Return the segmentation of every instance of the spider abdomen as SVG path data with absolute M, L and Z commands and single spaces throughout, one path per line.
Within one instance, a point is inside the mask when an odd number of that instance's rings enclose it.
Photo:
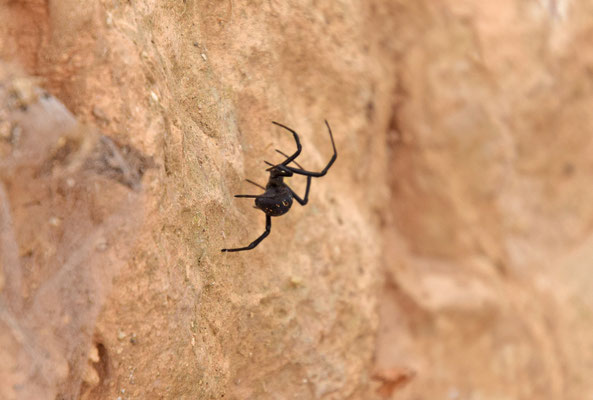
M 268 193 L 268 191 L 261 196 L 255 199 L 255 206 L 263 211 L 268 215 L 273 216 L 278 216 L 282 215 L 286 213 L 290 210 L 293 201 L 291 193 L 288 191 L 279 191 L 275 193 Z M 270 194 L 274 194 L 271 197 Z

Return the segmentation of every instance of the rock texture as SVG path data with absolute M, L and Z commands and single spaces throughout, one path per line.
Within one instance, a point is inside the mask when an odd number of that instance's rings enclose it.
M 593 362 L 592 227 L 593 219 L 591 77 L 591 6 L 585 1 L 389 1 L 295 2 L 263 1 L 29 1 L 0 1 L 0 360 L 0 398 L 13 399 L 223 399 L 584 399 L 593 395 L 587 367 Z M 236 193 L 258 193 L 245 179 L 266 183 L 265 161 L 281 160 L 274 150 L 293 151 L 291 136 L 270 123 L 274 119 L 298 130 L 304 145 L 300 161 L 307 169 L 320 170 L 332 154 L 323 119 L 332 125 L 340 157 L 325 178 L 314 179 L 309 204 L 273 220 L 271 235 L 252 252 L 221 253 L 220 248 L 247 245 L 264 230 L 264 215 Z M 304 192 L 305 180 L 295 176 L 289 181 L 298 193 Z

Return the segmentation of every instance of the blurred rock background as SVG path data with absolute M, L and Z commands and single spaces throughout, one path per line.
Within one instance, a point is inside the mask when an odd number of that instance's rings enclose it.
M 0 360 L 0 399 L 354 399 L 581 400 L 593 396 L 590 372 L 593 361 L 593 233 L 593 139 L 593 5 L 584 0 L 503 0 L 287 2 L 273 1 L 103 1 L 0 0 Z M 292 138 L 269 122 L 274 119 L 298 130 L 303 142 L 302 164 L 313 171 L 322 167 L 332 154 L 323 119 L 331 122 L 340 156 L 326 177 L 314 180 L 309 204 L 273 221 L 272 234 L 252 252 L 221 254 L 220 249 L 248 244 L 264 230 L 264 215 L 233 194 L 258 192 L 244 178 L 266 183 L 265 160 L 279 160 L 273 149 L 293 150 Z M 304 179 L 293 176 L 290 185 L 303 192 Z

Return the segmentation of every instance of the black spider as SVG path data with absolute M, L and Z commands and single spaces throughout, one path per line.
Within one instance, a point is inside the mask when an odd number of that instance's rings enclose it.
M 313 177 L 319 177 L 324 176 L 335 161 L 337 157 L 337 153 L 331 129 L 327 121 L 325 123 L 329 132 L 334 154 L 324 169 L 319 172 L 313 172 L 304 170 L 295 160 L 301 152 L 302 148 L 298 135 L 295 131 L 282 124 L 275 122 L 272 123 L 287 130 L 293 134 L 297 148 L 296 152 L 289 156 L 279 150 L 275 150 L 287 158 L 282 163 L 274 165 L 266 161 L 264 162 L 270 166 L 267 170 L 270 174 L 266 188 L 250 180 L 246 180 L 266 191 L 260 195 L 235 195 L 235 197 L 242 198 L 255 198 L 255 208 L 261 209 L 266 215 L 266 223 L 265 232 L 250 244 L 246 247 L 226 249 L 220 250 L 223 252 L 234 252 L 254 249 L 263 239 L 269 235 L 271 228 L 271 217 L 281 216 L 289 211 L 291 207 L 293 198 L 302 206 L 307 205 L 311 179 Z M 307 177 L 306 189 L 304 198 L 300 198 L 287 184 L 283 182 L 284 177 L 289 177 L 294 174 L 303 175 Z M 298 168 L 289 166 L 290 163 L 294 163 Z

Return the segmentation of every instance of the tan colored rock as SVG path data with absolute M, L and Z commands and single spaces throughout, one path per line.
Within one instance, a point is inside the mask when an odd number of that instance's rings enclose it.
M 593 393 L 588 374 L 592 359 L 591 229 L 593 211 L 591 127 L 591 7 L 586 1 L 374 1 L 366 2 L 104 2 L 48 1 L 8 2 L 0 8 L 0 357 L 0 399 L 218 398 L 245 399 L 584 399 Z M 221 254 L 220 249 L 248 244 L 264 230 L 264 215 L 235 193 L 256 193 L 244 178 L 266 183 L 265 160 L 279 160 L 273 149 L 292 150 L 291 137 L 270 123 L 274 119 L 298 130 L 304 146 L 300 162 L 308 169 L 320 169 L 332 155 L 323 120 L 331 122 L 340 157 L 325 178 L 313 180 L 309 204 L 272 221 L 272 234 L 251 252 Z M 299 194 L 304 190 L 305 178 L 293 177 L 289 182 Z

